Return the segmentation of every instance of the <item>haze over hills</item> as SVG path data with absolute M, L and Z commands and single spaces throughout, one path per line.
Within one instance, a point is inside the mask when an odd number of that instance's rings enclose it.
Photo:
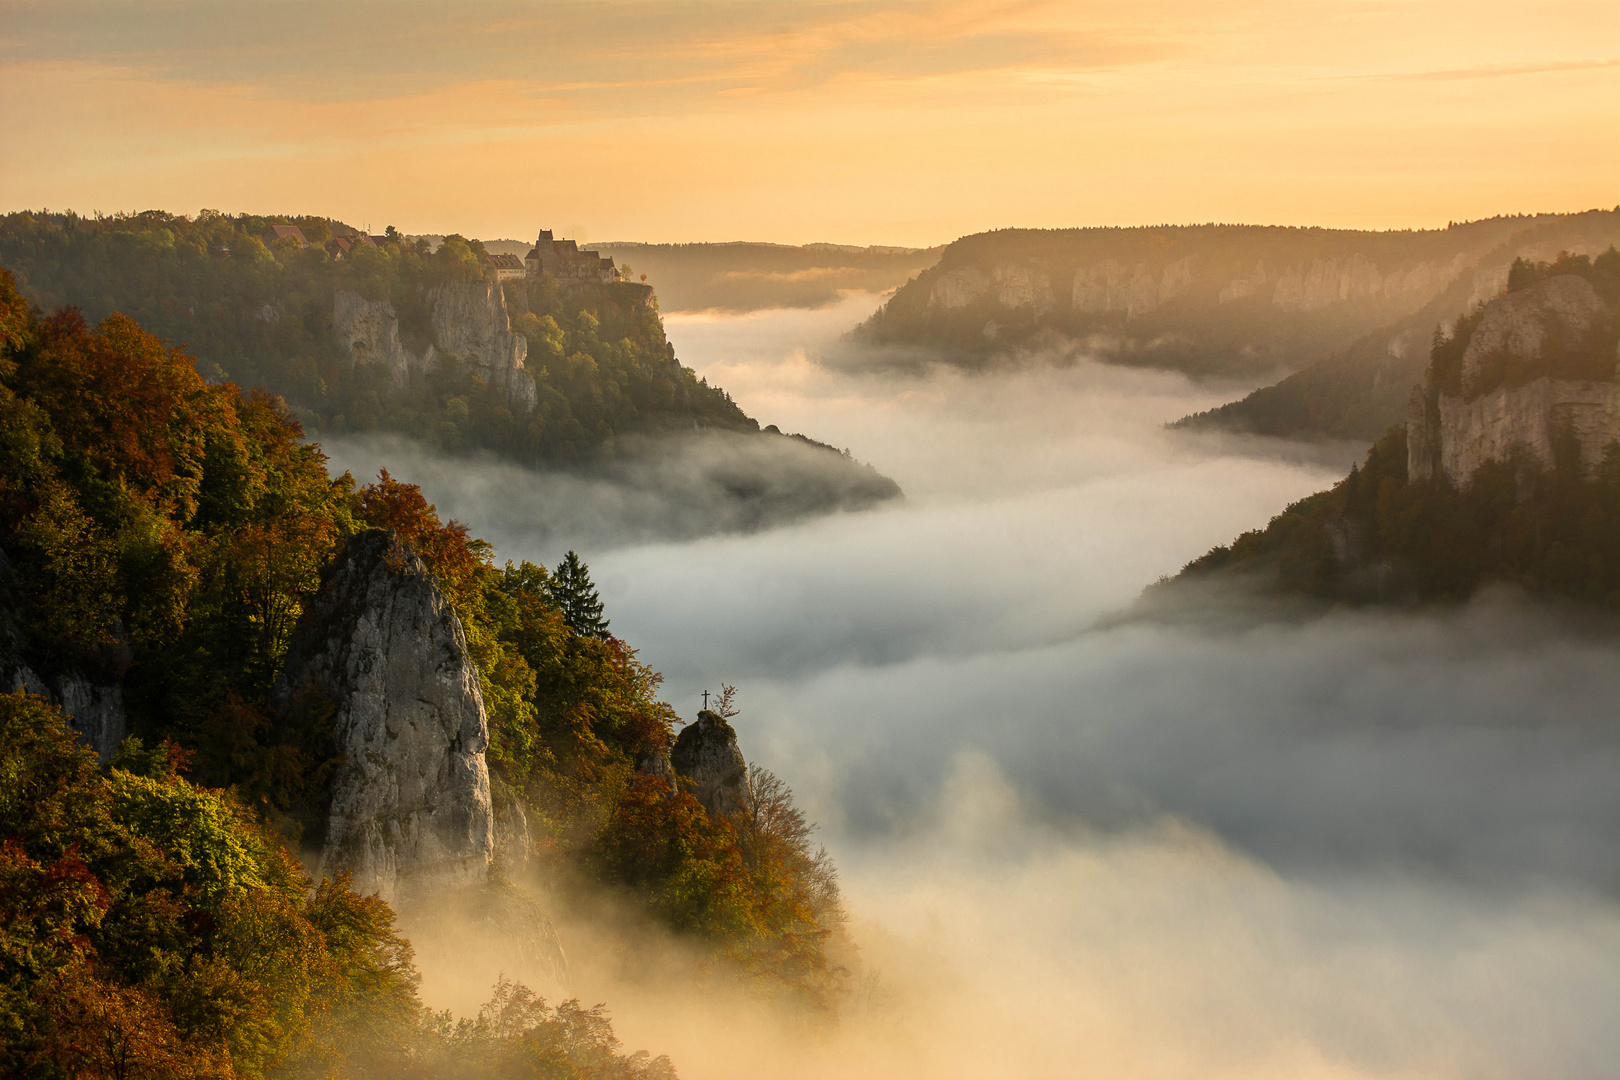
M 979 367 L 997 356 L 1032 349 L 1075 352 L 1117 363 L 1173 369 L 1195 375 L 1250 377 L 1304 367 L 1440 300 L 1462 308 L 1498 294 L 1515 255 L 1550 258 L 1574 236 L 1606 247 L 1620 213 L 1517 215 L 1455 224 L 1443 230 L 1363 231 L 1230 225 L 996 231 L 962 238 L 946 248 L 938 264 L 908 283 L 857 331 L 858 341 L 900 350 L 936 349 L 952 362 Z
M 1422 380 L 1428 361 L 1428 346 L 1436 327 L 1450 328 L 1456 319 L 1483 300 L 1473 282 L 1461 276 L 1415 313 L 1372 331 L 1334 354 L 1317 360 L 1274 385 L 1258 389 L 1245 398 L 1177 422 L 1191 429 L 1214 429 L 1293 438 L 1336 438 L 1372 441 L 1404 418 L 1410 388 Z M 1516 234 L 1480 262 L 1491 267 L 1491 279 L 1506 287 L 1506 265 L 1519 256 L 1533 262 L 1553 261 L 1561 252 L 1594 257 L 1620 241 L 1620 212 L 1596 211 L 1536 223 Z
M 1391 428 L 1370 450 L 1365 463 L 1333 488 L 1295 503 L 1267 524 L 1188 563 L 1177 583 L 1217 579 L 1257 588 L 1263 593 L 1299 595 L 1331 600 L 1404 604 L 1465 600 L 1487 584 L 1507 584 L 1540 596 L 1614 608 L 1620 602 L 1620 253 L 1612 247 L 1596 259 L 1568 255 L 1553 263 L 1515 262 L 1504 294 L 1458 320 L 1448 335 L 1435 335 L 1422 385 L 1408 391 L 1405 424 Z
M 891 480 L 808 436 L 791 437 L 746 415 L 726 393 L 681 364 L 667 338 L 652 291 L 638 281 L 620 281 L 610 263 L 559 242 L 572 256 L 550 268 L 510 260 L 497 270 L 481 243 L 458 237 L 363 236 L 347 225 L 324 218 L 201 213 L 194 218 L 155 212 L 87 218 L 68 213 L 13 213 L 0 220 L 0 263 L 18 271 L 25 295 L 47 310 L 74 304 L 93 322 L 119 311 L 194 353 L 206 374 L 277 393 L 293 406 L 310 437 L 402 435 L 436 452 L 490 454 L 524 466 L 606 476 L 634 490 L 644 472 L 635 463 L 683 461 L 683 469 L 659 469 L 697 503 L 716 506 L 712 528 L 748 527 L 881 502 L 900 493 Z
M 896 288 L 936 262 L 943 249 L 829 244 L 789 245 L 751 242 L 687 243 L 592 242 L 584 245 L 630 267 L 634 280 L 644 279 L 656 289 L 661 309 L 667 312 L 712 310 L 738 312 L 772 308 L 810 308 L 828 305 L 847 292 L 883 293 Z M 529 246 L 521 241 L 484 241 L 488 251 L 507 251 L 521 258 Z

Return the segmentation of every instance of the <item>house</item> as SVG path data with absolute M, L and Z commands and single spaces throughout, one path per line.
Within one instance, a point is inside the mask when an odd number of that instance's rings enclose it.
M 326 249 L 333 260 L 339 260 L 349 255 L 356 247 L 365 246 L 376 248 L 377 245 L 373 237 L 363 234 L 356 234 L 350 236 L 336 237 L 326 245 Z
M 295 242 L 296 246 L 300 249 L 307 247 L 308 243 L 298 226 L 274 224 L 263 235 L 262 239 L 266 246 L 272 246 L 279 241 L 289 239 Z
M 524 262 L 520 260 L 514 255 L 507 253 L 489 254 L 484 257 L 489 265 L 489 272 L 495 281 L 502 282 L 509 280 L 521 279 L 527 276 L 527 270 Z
M 526 275 L 532 278 L 544 275 L 563 281 L 582 281 L 609 283 L 617 280 L 617 272 L 612 258 L 587 250 L 580 250 L 574 240 L 555 239 L 551 230 L 541 230 L 535 245 L 524 259 Z

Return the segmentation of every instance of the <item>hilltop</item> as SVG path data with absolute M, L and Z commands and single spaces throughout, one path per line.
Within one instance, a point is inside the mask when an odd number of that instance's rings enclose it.
M 1548 259 L 1573 244 L 1569 235 L 1585 236 L 1593 255 L 1619 233 L 1620 212 L 1594 211 L 1582 214 L 1514 216 L 1454 224 L 1442 230 L 1365 231 L 1242 225 L 1214 225 L 1042 230 L 1010 229 L 964 237 L 948 246 L 936 265 L 905 285 L 856 332 L 858 341 L 905 350 L 928 349 L 955 363 L 977 367 L 1008 353 L 1066 358 L 1081 355 L 1116 363 L 1174 369 L 1201 376 L 1251 377 L 1298 369 L 1346 350 L 1371 333 L 1432 309 L 1449 318 L 1499 293 L 1514 256 Z
M 70 214 L 16 213 L 0 218 L 0 263 L 18 272 L 24 295 L 44 309 L 76 305 L 92 323 L 121 312 L 168 341 L 185 344 L 209 379 L 263 387 L 287 400 L 312 438 L 392 430 L 445 453 L 484 450 L 535 468 L 599 471 L 648 450 L 652 440 L 691 439 L 711 433 L 740 437 L 758 460 L 741 470 L 745 483 L 717 474 L 712 483 L 744 502 L 755 489 L 775 492 L 774 507 L 787 516 L 872 504 L 900 493 L 891 480 L 812 439 L 792 440 L 763 428 L 728 395 L 679 362 L 666 336 L 652 289 L 621 274 L 611 259 L 544 232 L 523 259 L 455 235 L 435 244 L 392 231 L 372 237 L 325 218 L 234 216 L 205 211 L 193 219 L 159 212 L 90 218 Z M 786 455 L 796 462 L 785 474 L 775 463 Z
M 1189 563 L 1177 580 L 1238 579 L 1274 594 L 1297 594 L 1335 601 L 1403 604 L 1463 600 L 1487 583 L 1508 583 L 1538 595 L 1620 607 L 1620 254 L 1611 250 L 1595 259 L 1572 255 L 1550 264 L 1519 261 L 1511 269 L 1507 293 L 1456 321 L 1448 334 L 1435 334 L 1423 385 L 1407 389 L 1407 419 L 1375 442 L 1364 463 L 1334 487 L 1293 504 L 1261 530 L 1249 532 Z

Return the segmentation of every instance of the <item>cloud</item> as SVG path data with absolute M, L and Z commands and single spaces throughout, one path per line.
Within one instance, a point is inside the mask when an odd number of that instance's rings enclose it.
M 1620 799 L 1615 626 L 1496 594 L 1459 610 L 1256 614 L 1252 605 L 1210 602 L 1119 617 L 1148 582 L 1339 476 L 1342 466 L 1254 444 L 1191 440 L 1160 425 L 1229 393 L 1172 375 L 1084 363 L 971 376 L 943 369 L 912 376 L 850 374 L 820 362 L 868 305 L 670 320 L 679 353 L 756 415 L 848 445 L 906 486 L 906 503 L 739 535 L 608 543 L 587 555 L 616 629 L 668 678 L 669 699 L 690 718 L 702 687 L 740 685 L 742 749 L 791 784 L 838 862 L 855 924 L 852 993 L 838 1029 L 812 1034 L 720 986 L 685 983 L 655 943 L 615 951 L 589 925 L 563 925 L 577 993 L 609 1003 L 626 1045 L 670 1053 L 685 1077 L 1226 1077 L 1591 1076 L 1620 1053 L 1611 1017 L 1620 1006 Z M 503 557 L 556 558 L 557 543 L 531 544 L 505 524 L 507 490 L 457 470 L 428 487 L 481 531 L 500 524 Z

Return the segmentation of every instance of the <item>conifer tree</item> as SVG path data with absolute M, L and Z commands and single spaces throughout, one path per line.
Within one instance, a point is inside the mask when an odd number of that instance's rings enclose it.
M 551 597 L 561 611 L 564 619 L 576 634 L 604 639 L 608 637 L 609 621 L 603 618 L 603 605 L 589 575 L 587 566 L 571 549 L 558 564 L 549 581 L 548 588 Z

